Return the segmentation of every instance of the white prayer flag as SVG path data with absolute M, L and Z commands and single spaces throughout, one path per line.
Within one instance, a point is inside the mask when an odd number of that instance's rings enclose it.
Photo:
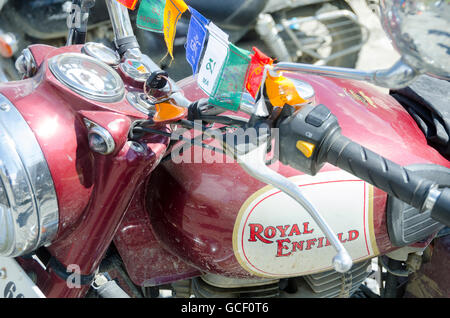
M 220 73 L 228 53 L 228 35 L 211 22 L 207 27 L 209 31 L 209 38 L 208 43 L 198 75 L 197 81 L 200 88 L 210 96 L 214 94 L 215 85 L 217 81 L 217 78 Z

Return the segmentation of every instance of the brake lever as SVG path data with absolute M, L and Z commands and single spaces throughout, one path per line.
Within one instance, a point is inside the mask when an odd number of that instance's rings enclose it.
M 351 268 L 353 263 L 349 254 L 325 220 L 310 202 L 303 195 L 299 187 L 287 178 L 269 168 L 266 164 L 265 159 L 267 153 L 268 139 L 258 142 L 258 145 L 249 151 L 239 151 L 239 144 L 236 149 L 235 156 L 240 166 L 251 176 L 265 183 L 272 185 L 287 194 L 301 205 L 311 216 L 326 236 L 337 252 L 332 261 L 333 266 L 336 271 L 342 273 L 347 272 Z

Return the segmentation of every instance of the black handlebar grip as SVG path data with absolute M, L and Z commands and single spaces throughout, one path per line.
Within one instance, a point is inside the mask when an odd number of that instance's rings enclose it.
M 319 171 L 325 162 L 329 163 L 358 177 L 422 212 L 431 210 L 431 217 L 445 224 L 450 226 L 450 189 L 440 189 L 438 184 L 399 165 L 352 141 L 341 134 L 341 129 L 336 118 L 325 105 L 307 105 L 295 111 L 286 112 L 285 116 L 280 115 L 278 123 L 280 139 L 279 158 L 281 162 L 307 174 L 314 175 Z
M 427 179 L 417 176 L 412 172 L 397 164 L 384 158 L 377 154 L 352 141 L 338 132 L 335 132 L 332 137 L 325 142 L 322 148 L 322 160 L 330 163 L 356 176 L 395 197 L 422 211 L 426 199 L 430 190 L 434 183 Z

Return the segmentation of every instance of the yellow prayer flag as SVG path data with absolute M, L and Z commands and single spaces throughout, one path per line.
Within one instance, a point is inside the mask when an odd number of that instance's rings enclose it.
M 173 60 L 173 43 L 175 38 L 176 28 L 177 23 L 182 14 L 189 8 L 183 0 L 167 0 L 166 5 L 164 11 L 164 38 L 170 55 Z

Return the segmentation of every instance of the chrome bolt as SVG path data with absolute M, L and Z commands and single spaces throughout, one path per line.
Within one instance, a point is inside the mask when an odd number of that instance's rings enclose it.
M 92 150 L 103 155 L 108 155 L 112 153 L 115 149 L 115 143 L 113 138 L 107 130 L 99 126 L 95 125 L 89 130 L 88 137 L 89 145 Z
M 0 106 L 0 110 L 5 111 L 9 111 L 10 107 L 7 103 L 1 103 Z
M 1 269 L 0 270 L 0 279 L 6 279 L 7 275 L 6 270 L 7 269 L 3 268 Z
M 139 153 L 145 153 L 146 149 L 143 145 L 137 142 L 133 141 L 131 141 L 130 144 L 130 148 Z
M 33 55 L 29 49 L 27 48 L 22 51 L 22 53 L 17 59 L 15 63 L 15 67 L 19 74 L 26 77 L 31 77 L 35 75 L 37 71 L 37 66 Z

